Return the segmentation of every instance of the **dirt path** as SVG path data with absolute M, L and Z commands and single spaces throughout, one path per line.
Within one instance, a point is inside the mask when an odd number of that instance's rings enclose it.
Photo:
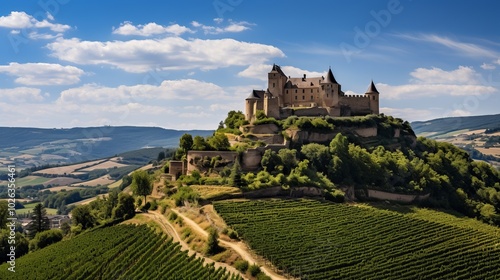
M 223 240 L 219 238 L 219 244 L 223 246 L 228 247 L 232 249 L 238 253 L 243 259 L 249 262 L 249 264 L 253 264 L 253 263 L 261 265 L 261 270 L 267 275 L 276 280 L 283 280 L 288 279 L 283 276 L 276 273 L 268 266 L 264 264 L 258 262 L 252 255 L 249 248 L 241 241 L 235 242 L 231 242 Z M 169 209 L 174 212 L 179 216 L 183 218 L 184 222 L 190 226 L 191 228 L 195 230 L 200 234 L 206 237 L 208 236 L 208 233 L 195 222 L 180 212 L 176 209 Z
M 187 250 L 190 256 L 194 254 L 198 257 L 203 258 L 205 264 L 209 264 L 214 263 L 215 268 L 225 267 L 227 271 L 231 272 L 231 273 L 240 275 L 244 279 L 249 279 L 242 275 L 239 271 L 233 267 L 229 265 L 224 263 L 216 262 L 209 258 L 207 258 L 201 254 L 189 248 L 188 244 L 184 241 L 181 238 L 173 226 L 168 220 L 165 216 L 157 212 L 152 211 L 143 214 L 149 216 L 159 224 L 164 231 L 172 237 L 174 242 L 179 242 L 183 251 Z

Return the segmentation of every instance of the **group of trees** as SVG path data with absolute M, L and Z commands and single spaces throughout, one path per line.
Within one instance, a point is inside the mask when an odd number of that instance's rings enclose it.
M 216 132 L 211 136 L 205 138 L 201 136 L 196 136 L 193 138 L 191 134 L 185 134 L 181 136 L 178 149 L 175 156 L 176 159 L 181 159 L 187 155 L 187 151 L 191 150 L 212 151 L 226 151 L 230 149 L 230 145 L 229 141 L 227 137 L 224 133 L 220 132 Z

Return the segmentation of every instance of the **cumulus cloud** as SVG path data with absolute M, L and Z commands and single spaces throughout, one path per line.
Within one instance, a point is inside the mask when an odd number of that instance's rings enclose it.
M 376 86 L 383 97 L 389 99 L 414 99 L 422 97 L 453 96 L 468 96 L 490 94 L 499 91 L 494 87 L 481 84 L 481 80 L 479 75 L 473 68 L 460 66 L 457 70 L 447 71 L 437 68 L 426 69 L 424 68 L 419 68 L 409 74 L 413 77 L 410 84 L 400 85 L 393 85 L 378 83 Z
M 74 66 L 64 66 L 59 64 L 39 63 L 27 63 L 23 64 L 15 63 L 10 63 L 7 65 L 0 65 L 0 73 L 5 73 L 9 75 L 17 77 L 15 80 L 16 83 L 26 85 L 68 85 L 80 82 L 80 78 L 84 73 L 84 71 Z
M 242 77 L 251 78 L 267 81 L 267 73 L 272 69 L 272 65 L 268 64 L 252 64 L 244 70 L 238 73 L 238 76 Z M 304 70 L 296 67 L 290 66 L 281 66 L 281 68 L 287 76 L 296 77 L 301 77 L 305 74 L 312 77 L 320 77 L 326 75 L 326 71 L 324 72 L 319 72 Z
M 163 34 L 172 34 L 178 36 L 182 34 L 187 32 L 192 33 L 193 31 L 189 28 L 178 24 L 174 24 L 167 26 L 163 26 L 153 22 L 143 25 L 134 25 L 130 22 L 124 22 L 117 28 L 113 30 L 112 34 L 127 35 L 131 35 L 142 36 L 146 37 Z
M 59 39 L 47 45 L 53 56 L 59 59 L 79 64 L 96 65 L 100 64 L 114 66 L 128 72 L 141 73 L 156 69 L 168 70 L 195 69 L 208 70 L 231 66 L 241 66 L 264 62 L 275 57 L 283 57 L 284 53 L 279 49 L 273 46 L 255 43 L 242 42 L 232 39 L 222 39 L 212 40 L 192 39 L 188 40 L 178 37 L 169 37 L 161 39 L 152 39 L 102 42 L 98 41 L 82 41 L 78 39 Z
M 49 29 L 54 32 L 64 32 L 72 28 L 68 25 L 53 23 L 54 19 L 52 15 L 48 14 L 46 19 L 40 21 L 24 12 L 12 11 L 9 15 L 0 17 L 0 27 L 12 29 L 38 29 L 45 28 Z
M 36 88 L 22 87 L 18 87 L 14 88 L 0 88 L 0 100 L 4 101 L 8 100 L 10 102 L 15 103 L 34 102 L 38 102 L 44 99 L 41 94 L 41 90 Z
M 220 18 L 215 18 L 214 21 L 217 25 L 215 26 L 205 25 L 200 23 L 196 21 L 192 21 L 191 24 L 194 28 L 198 28 L 202 30 L 206 34 L 211 34 L 232 33 L 238 33 L 250 29 L 251 23 L 243 21 L 239 22 L 235 22 L 231 20 L 229 20 L 227 25 L 221 26 L 224 20 Z

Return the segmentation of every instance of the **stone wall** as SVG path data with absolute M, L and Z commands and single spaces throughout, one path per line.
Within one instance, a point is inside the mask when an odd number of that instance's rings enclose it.
M 171 160 L 169 163 L 169 173 L 167 174 L 171 175 L 173 181 L 175 181 L 178 177 L 179 176 L 185 173 L 185 167 L 182 161 L 177 161 Z
M 195 170 L 204 171 L 204 169 L 200 169 L 197 165 L 196 167 L 196 162 L 205 158 L 206 157 L 210 159 L 217 156 L 221 156 L 222 159 L 230 162 L 233 163 L 238 156 L 238 153 L 234 151 L 194 151 L 192 150 L 187 152 L 187 174 L 189 174 L 193 171 Z
M 340 105 L 349 106 L 352 115 L 365 114 L 369 113 L 371 112 L 370 105 L 370 101 L 368 96 L 362 95 L 348 95 L 340 97 L 339 101 Z
M 377 127 L 370 127 L 368 128 L 358 128 L 354 129 L 354 132 L 358 135 L 362 137 L 376 137 L 378 132 Z
M 411 195 L 399 194 L 375 190 L 368 189 L 368 194 L 367 192 L 368 197 L 382 200 L 386 200 L 402 202 L 409 203 L 416 201 L 424 200 L 429 198 L 430 194 L 422 195 Z

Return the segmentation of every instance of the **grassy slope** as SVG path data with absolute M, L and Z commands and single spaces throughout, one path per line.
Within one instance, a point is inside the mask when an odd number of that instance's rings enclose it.
M 418 209 L 407 206 L 388 209 L 384 204 L 367 205 L 359 204 L 354 205 L 325 203 L 309 200 L 263 200 L 259 201 L 230 201 L 214 203 L 215 209 L 254 249 L 284 271 L 297 277 L 306 277 L 310 279 L 415 279 L 423 278 L 434 279 L 455 278 L 459 276 L 469 279 L 493 279 L 500 274 L 500 229 L 486 225 L 474 220 L 435 211 Z

